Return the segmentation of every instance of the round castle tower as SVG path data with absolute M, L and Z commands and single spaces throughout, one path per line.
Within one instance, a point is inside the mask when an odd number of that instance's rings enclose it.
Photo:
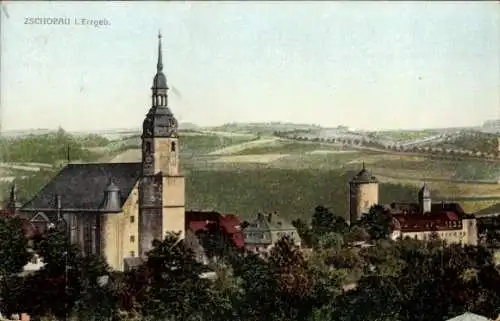
M 352 224 L 359 220 L 363 214 L 368 212 L 371 207 L 378 204 L 379 200 L 379 189 L 377 177 L 371 175 L 369 171 L 365 167 L 364 161 L 363 163 L 363 168 L 358 174 L 349 181 L 349 222 Z

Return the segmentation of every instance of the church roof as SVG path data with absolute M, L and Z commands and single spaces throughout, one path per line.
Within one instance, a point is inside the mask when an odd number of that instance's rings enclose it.
M 78 210 L 89 211 L 99 211 L 104 199 L 105 191 L 109 186 L 110 178 L 120 190 L 121 200 L 120 207 L 124 204 L 139 178 L 141 174 L 141 163 L 91 163 L 87 164 L 69 164 L 65 167 L 27 203 L 22 206 L 21 211 L 44 211 L 55 210 L 55 195 L 61 195 L 61 206 L 64 211 Z

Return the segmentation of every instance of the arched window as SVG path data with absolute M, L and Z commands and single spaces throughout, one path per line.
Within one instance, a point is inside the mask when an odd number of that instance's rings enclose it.
M 172 142 L 171 145 L 171 151 L 174 152 L 176 151 L 176 142 Z

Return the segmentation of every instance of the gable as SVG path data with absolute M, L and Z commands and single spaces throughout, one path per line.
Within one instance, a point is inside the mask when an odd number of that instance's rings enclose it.
M 46 222 L 50 222 L 50 219 L 42 212 L 38 212 L 34 217 L 29 220 L 32 222 L 40 222 L 44 223 Z

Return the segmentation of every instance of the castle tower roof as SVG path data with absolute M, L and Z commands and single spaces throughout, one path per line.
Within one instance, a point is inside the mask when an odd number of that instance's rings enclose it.
M 363 161 L 363 166 L 360 172 L 358 172 L 356 176 L 355 176 L 351 179 L 351 183 L 357 184 L 361 184 L 378 183 L 378 179 L 374 176 L 366 169 L 365 164 Z

